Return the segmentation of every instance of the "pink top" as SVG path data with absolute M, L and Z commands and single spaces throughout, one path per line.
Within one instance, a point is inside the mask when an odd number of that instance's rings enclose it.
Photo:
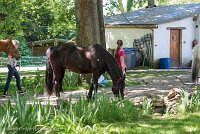
M 120 48 L 117 54 L 116 59 L 117 62 L 120 69 L 122 69 L 120 58 L 122 56 L 124 56 L 125 59 L 126 56 L 123 49 L 121 48 Z

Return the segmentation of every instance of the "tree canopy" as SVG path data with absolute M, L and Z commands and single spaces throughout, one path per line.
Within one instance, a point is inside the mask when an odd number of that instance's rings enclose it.
M 70 39 L 76 36 L 76 27 L 75 8 L 75 4 L 73 0 L 15 0 L 0 0 L 0 32 L 1 30 L 0 39 L 4 39 L 11 35 L 15 38 L 23 40 L 28 42 L 48 39 L 53 38 L 57 38 Z M 105 0 L 106 2 L 104 5 L 105 11 L 104 15 L 113 15 L 117 13 L 120 13 L 135 10 L 141 8 L 146 8 L 148 0 Z M 162 5 L 176 4 L 191 3 L 199 3 L 199 0 L 178 0 L 174 1 L 168 0 L 155 0 L 155 3 L 157 6 Z
M 105 11 L 105 15 L 113 15 L 121 13 L 135 10 L 147 7 L 148 5 L 148 1 L 153 1 L 151 0 L 104 0 L 106 1 L 104 6 L 106 13 Z M 197 3 L 199 3 L 199 0 L 154 0 L 156 6 L 163 5 L 182 4 Z
M 74 2 L 70 0 L 27 0 L 14 0 L 4 1 L 0 0 L 0 8 L 2 9 L 0 12 L 0 30 L 3 32 L 0 34 L 0 38 L 7 38 L 8 35 L 14 36 L 15 38 L 19 38 L 24 37 L 28 42 L 31 41 L 42 40 L 52 38 L 64 38 L 66 39 L 71 38 L 76 35 L 75 34 L 75 23 L 74 6 Z

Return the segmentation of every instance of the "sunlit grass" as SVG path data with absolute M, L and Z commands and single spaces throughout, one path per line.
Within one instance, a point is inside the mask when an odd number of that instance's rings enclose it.
M 122 134 L 127 134 L 131 133 L 136 134 L 134 133 L 141 134 L 147 134 L 151 133 L 160 134 L 173 134 L 192 133 L 200 133 L 200 127 L 199 129 L 200 123 L 199 121 L 198 121 L 200 117 L 200 112 L 186 115 L 178 115 L 173 117 L 173 118 L 169 116 L 164 118 L 162 117 L 154 117 L 140 118 L 138 121 L 115 123 L 112 127 L 119 129 Z

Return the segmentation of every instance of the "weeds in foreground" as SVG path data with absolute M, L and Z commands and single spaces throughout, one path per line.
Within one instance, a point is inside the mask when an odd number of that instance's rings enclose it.
M 181 114 L 185 114 L 193 112 L 197 112 L 200 111 L 200 91 L 197 87 L 197 89 L 190 93 L 184 90 L 181 90 L 180 95 L 180 100 L 177 101 L 176 104 L 177 102 L 177 106 L 176 108 L 178 113 Z M 168 111 L 168 109 L 166 110 L 167 114 L 169 114 Z
M 14 97 L 17 99 L 8 100 L 7 102 L 0 106 L 0 130 L 3 134 L 6 133 L 21 133 L 19 134 L 28 133 L 68 133 L 66 134 L 73 133 L 102 133 L 106 132 L 110 133 L 112 131 L 110 122 L 116 122 L 132 120 L 137 120 L 140 116 L 140 110 L 136 107 L 130 102 L 126 100 L 120 100 L 111 98 L 105 95 L 98 96 L 94 101 L 88 102 L 86 98 L 81 98 L 74 104 L 70 98 L 67 102 L 60 101 L 58 106 L 52 106 L 49 101 L 45 106 L 38 100 L 28 101 L 26 96 L 22 97 L 18 96 L 18 95 Z M 110 124 L 103 128 L 99 126 L 99 122 L 107 122 Z

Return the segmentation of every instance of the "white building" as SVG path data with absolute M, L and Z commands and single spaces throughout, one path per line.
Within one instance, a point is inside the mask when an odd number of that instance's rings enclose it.
M 124 42 L 124 47 L 133 47 L 134 39 L 138 39 L 147 34 L 151 34 L 153 37 L 152 43 L 150 46 L 152 50 L 151 58 L 152 58 L 153 65 L 156 69 L 158 67 L 159 59 L 162 58 L 170 58 L 171 67 L 189 67 L 191 63 L 192 55 L 192 42 L 195 40 L 200 43 L 200 4 L 185 4 L 183 5 L 179 5 L 161 6 L 144 9 L 124 13 L 113 16 L 108 16 L 104 18 L 106 39 L 106 43 L 107 49 L 111 48 L 111 49 L 116 47 L 116 41 L 121 38 Z

